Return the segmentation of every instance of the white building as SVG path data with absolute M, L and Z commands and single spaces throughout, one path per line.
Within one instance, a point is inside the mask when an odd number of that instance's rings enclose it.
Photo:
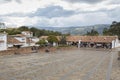
M 26 47 L 33 46 L 37 45 L 35 43 L 39 41 L 38 38 L 29 37 L 23 34 L 18 34 L 13 36 L 15 37 L 14 38 L 18 40 L 22 46 L 20 47 Z
M 7 34 L 5 33 L 0 33 L 0 51 L 5 50 L 7 50 Z
M 27 37 L 33 37 L 33 32 L 27 31 L 22 31 L 21 35 L 22 34 L 25 35 Z
M 0 23 L 0 29 L 6 29 L 6 27 L 4 23 Z
M 18 46 L 20 46 L 23 44 L 12 36 L 8 35 L 10 36 L 7 36 L 7 46 L 8 48 L 16 46 L 20 45 Z
M 35 37 L 27 37 L 27 41 L 26 41 L 28 46 L 39 46 L 36 44 L 39 40 L 39 38 Z
M 39 38 L 35 37 L 30 38 L 32 39 L 32 42 L 33 40 L 36 44 L 39 40 Z
M 67 36 L 66 38 L 67 44 L 76 45 L 78 45 L 78 47 L 90 47 L 93 48 L 91 47 L 95 48 L 93 47 L 99 48 L 97 47 L 108 48 L 115 48 L 120 47 L 120 43 L 118 37 L 119 36 Z
M 112 41 L 112 48 L 120 47 L 120 43 L 118 38 L 116 38 L 116 39 Z
M 23 47 L 27 47 L 28 46 L 27 43 L 27 37 L 26 36 L 21 34 L 16 34 L 18 35 L 13 35 L 13 37 L 19 41 L 20 41 L 20 42 L 22 46 Z

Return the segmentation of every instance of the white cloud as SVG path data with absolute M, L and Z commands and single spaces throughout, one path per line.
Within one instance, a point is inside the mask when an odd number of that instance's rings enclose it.
M 52 21 L 54 21 L 54 24 L 51 25 L 60 27 L 63 26 L 61 27 L 75 26 L 83 26 L 87 25 L 100 24 L 106 24 L 111 22 L 112 20 L 112 18 L 109 18 L 107 14 L 105 13 L 100 12 L 96 13 L 82 14 L 74 15 L 70 17 L 64 18 L 65 17 L 59 18 L 53 18 Z
M 112 22 L 114 20 L 118 20 L 118 18 L 108 17 L 110 16 L 103 12 L 98 12 L 96 13 L 91 13 L 79 14 L 67 17 L 57 17 L 53 18 L 39 17 L 3 17 L 3 20 L 7 25 L 8 26 L 12 27 L 13 25 L 13 27 L 16 26 L 18 27 L 23 25 L 30 26 L 34 26 L 49 27 L 61 27 L 76 26 L 83 26 L 87 25 L 100 24 L 108 24 Z
M 106 0 L 102 2 L 98 3 L 93 3 L 95 4 L 89 3 L 88 5 L 88 1 L 87 3 L 83 3 L 77 2 L 79 3 L 73 3 L 67 2 L 63 0 L 21 0 L 20 3 L 15 0 L 8 0 L 4 1 L 4 0 L 0 2 L 0 19 L 1 17 L 0 21 L 6 22 L 5 23 L 9 26 L 20 26 L 25 25 L 40 26 L 44 27 L 45 26 L 55 26 L 59 27 L 68 26 L 88 25 L 95 24 L 103 24 L 110 23 L 114 20 L 119 20 L 118 17 L 120 17 L 119 14 L 119 9 L 117 8 L 120 8 L 119 1 L 120 0 L 117 0 L 118 3 L 113 2 L 113 0 Z M 35 15 L 31 17 L 29 14 L 34 13 L 39 9 L 40 11 L 41 9 L 39 8 L 45 9 L 49 6 L 60 6 L 64 11 L 71 10 L 74 12 L 77 12 L 77 14 L 72 14 L 69 16 L 62 16 L 66 13 L 62 13 L 64 14 L 59 16 L 54 17 L 55 16 L 55 14 L 52 15 L 53 17 L 49 18 L 45 15 L 44 16 L 40 15 L 37 16 Z M 22 14 L 25 16 L 17 16 L 19 15 L 14 16 L 8 15 L 11 14 L 15 15 L 15 13 Z M 48 13 L 49 15 L 49 12 Z M 116 15 L 118 16 L 115 16 Z
M 30 13 L 34 12 L 39 8 L 44 8 L 51 5 L 54 6 L 54 5 L 57 6 L 62 6 L 64 9 L 69 10 L 73 10 L 77 11 L 75 10 L 82 11 L 94 11 L 102 9 L 105 9 L 103 8 L 110 10 L 108 9 L 112 9 L 116 7 L 120 6 L 120 5 L 111 4 L 107 4 L 111 1 L 107 0 L 98 4 L 94 4 L 80 3 L 71 3 L 61 0 L 22 0 L 20 1 L 21 3 L 16 2 L 16 0 L 12 0 L 8 2 L 0 5 L 0 15 L 8 14 L 13 13 Z M 3 0 L 2 2 L 4 2 Z
M 12 0 L 11 2 L 3 4 L 0 5 L 0 15 L 8 14 L 13 13 L 30 13 L 35 11 L 39 8 L 41 8 L 45 7 L 51 3 L 47 3 L 43 0 L 21 0 L 21 3 L 15 2 L 17 1 Z
M 35 25 L 37 22 L 38 18 L 36 17 L 32 18 L 28 17 L 2 17 L 4 22 L 5 22 L 8 27 L 16 27 L 14 26 L 18 27 L 24 25 Z
M 84 11 L 97 11 L 103 9 L 110 10 L 115 8 L 119 6 L 120 6 L 120 5 L 112 4 L 107 4 L 111 1 L 107 0 L 104 1 L 100 3 L 94 4 L 80 3 L 66 3 L 62 2 L 65 4 L 67 4 L 67 7 L 66 5 L 59 4 L 57 5 L 64 6 L 62 7 L 69 10 L 73 10 Z
M 114 5 L 119 4 L 120 4 L 120 0 L 111 0 L 107 3 L 112 4 L 116 4 Z

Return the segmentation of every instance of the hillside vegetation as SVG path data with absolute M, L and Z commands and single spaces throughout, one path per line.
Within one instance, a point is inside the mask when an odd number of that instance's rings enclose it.
M 45 35 L 43 36 L 56 35 L 54 36 L 62 35 L 62 33 L 61 32 L 53 31 L 42 29 L 40 29 L 33 27 L 30 28 L 26 26 L 22 26 L 18 28 L 12 28 L 4 29 L 0 30 L 0 32 L 4 32 L 4 31 L 8 33 L 8 35 L 14 35 L 19 34 L 23 31 L 29 31 L 33 32 L 33 36 L 35 36 L 39 37 Z
M 51 30 L 56 31 L 63 33 L 68 33 L 72 35 L 82 35 L 86 34 L 86 33 L 91 31 L 93 28 L 93 26 L 95 30 L 98 31 L 99 34 L 102 34 L 104 28 L 109 28 L 110 26 L 110 24 L 97 24 L 97 25 L 83 26 L 78 26 L 64 27 L 38 27 L 41 29 Z
M 108 28 L 104 28 L 103 33 L 103 35 L 110 35 L 115 36 L 116 34 L 119 38 L 120 40 L 120 22 L 113 21 L 110 27 Z
M 30 27 L 24 26 L 22 26 L 18 28 L 10 28 L 3 30 L 5 29 L 0 30 L 0 32 L 3 32 L 5 31 L 9 34 L 7 35 L 12 35 L 19 34 L 23 31 L 29 31 L 33 32 L 33 36 L 39 37 L 44 35 L 45 36 L 53 35 L 55 36 L 59 36 L 64 34 L 67 35 L 88 35 L 92 36 L 97 35 L 108 35 L 113 36 L 117 35 L 119 38 L 120 40 L 120 22 L 113 21 L 111 25 L 99 24 L 100 25 L 89 26 L 79 27 L 81 26 L 75 27 L 39 27 L 39 29 L 34 27 L 28 28 Z

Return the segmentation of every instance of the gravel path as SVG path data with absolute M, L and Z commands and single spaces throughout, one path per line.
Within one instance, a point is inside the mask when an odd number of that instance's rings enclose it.
M 0 80 L 120 80 L 120 76 L 119 78 L 120 72 L 120 61 L 117 60 L 117 50 L 112 50 L 114 51 L 108 50 L 104 50 L 86 49 L 79 49 L 75 50 L 63 51 L 58 51 L 54 53 L 45 53 L 43 54 L 37 53 L 25 55 L 14 55 L 4 56 L 0 56 Z

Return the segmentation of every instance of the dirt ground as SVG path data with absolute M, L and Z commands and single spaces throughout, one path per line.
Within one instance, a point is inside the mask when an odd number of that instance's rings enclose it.
M 120 80 L 120 61 L 117 60 L 118 56 L 118 52 L 120 49 L 118 48 L 116 49 L 111 50 L 97 49 L 84 49 L 66 50 L 60 50 L 53 52 L 45 53 L 41 52 L 43 53 L 22 54 L 18 55 L 10 55 L 0 56 L 0 80 Z

